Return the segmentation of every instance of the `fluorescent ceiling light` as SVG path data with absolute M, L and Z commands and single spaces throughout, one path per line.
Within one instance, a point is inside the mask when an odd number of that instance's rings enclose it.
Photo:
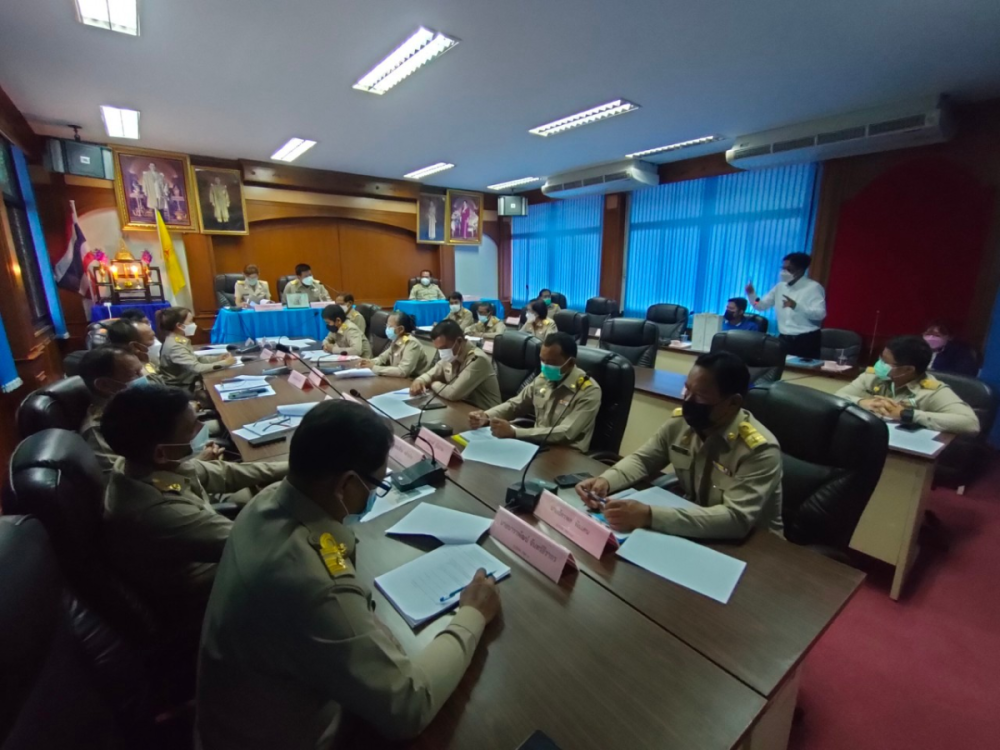
M 298 138 L 292 138 L 270 157 L 272 159 L 287 162 L 293 162 L 316 144 L 317 141 Z
M 527 177 L 524 178 L 513 180 L 488 186 L 488 189 L 499 191 L 504 190 L 539 181 L 542 178 L 534 177 Z
M 715 142 L 724 140 L 723 136 L 713 135 L 690 140 L 638 152 L 627 154 L 627 158 L 638 158 L 659 153 L 672 151 Z
M 440 162 L 433 165 L 405 174 L 404 177 L 414 179 L 421 179 L 431 175 L 454 167 L 455 165 L 450 163 Z
M 102 105 L 100 109 L 107 134 L 110 138 L 139 139 L 139 112 L 134 110 L 118 108 L 111 106 Z
M 78 20 L 83 24 L 131 35 L 139 36 L 138 0 L 76 0 Z
M 544 137 L 563 132 L 570 129 L 633 111 L 640 106 L 626 100 L 619 99 L 567 117 L 530 129 L 529 132 Z
M 420 26 L 417 31 L 369 72 L 353 85 L 353 88 L 380 95 L 385 93 L 426 64 L 458 44 L 458 40 Z

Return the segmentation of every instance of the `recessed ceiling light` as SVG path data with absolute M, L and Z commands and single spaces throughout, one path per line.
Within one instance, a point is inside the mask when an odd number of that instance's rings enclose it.
M 633 111 L 639 109 L 638 105 L 623 99 L 619 99 L 555 121 L 530 129 L 529 132 L 544 137 L 563 132 L 570 129 Z
M 139 111 L 103 105 L 100 108 L 107 135 L 112 138 L 139 139 Z
M 316 144 L 316 141 L 298 138 L 292 138 L 270 157 L 272 159 L 287 162 L 293 162 Z
M 421 179 L 431 175 L 454 167 L 455 165 L 451 163 L 440 162 L 433 165 L 405 174 L 404 177 L 414 179 Z
M 353 88 L 380 95 L 385 93 L 426 64 L 458 44 L 458 40 L 420 26 L 417 31 L 369 72 L 354 84 Z
M 488 186 L 488 189 L 499 191 L 539 181 L 542 178 L 534 177 L 528 177 L 524 178 L 513 180 Z
M 83 24 L 131 35 L 139 36 L 138 0 L 76 0 L 76 4 L 78 19 Z
M 638 152 L 627 154 L 627 158 L 638 158 L 649 155 L 677 150 L 724 140 L 724 136 L 714 135 L 690 140 Z

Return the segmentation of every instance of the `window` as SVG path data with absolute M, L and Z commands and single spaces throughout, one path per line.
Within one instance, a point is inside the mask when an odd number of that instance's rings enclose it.
M 512 306 L 519 309 L 535 298 L 543 287 L 566 296 L 569 308 L 582 311 L 588 299 L 598 294 L 599 282 L 604 195 L 595 195 L 581 198 L 531 205 L 527 217 L 514 217 L 512 224 Z
M 782 257 L 792 252 L 810 252 L 819 168 L 814 164 L 790 166 L 663 185 L 635 192 L 631 197 L 626 275 L 625 315 L 644 318 L 648 306 L 659 303 L 683 304 L 691 312 L 723 312 L 728 298 L 745 295 L 744 288 L 751 279 L 762 295 L 776 283 Z M 773 320 L 773 309 L 765 315 Z

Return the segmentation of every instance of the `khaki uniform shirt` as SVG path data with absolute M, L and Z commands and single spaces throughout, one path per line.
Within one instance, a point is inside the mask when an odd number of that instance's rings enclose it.
M 317 302 L 331 302 L 331 296 L 322 284 L 314 279 L 312 286 L 307 286 L 303 284 L 297 278 L 288 282 L 282 293 L 282 303 L 287 305 L 287 298 L 289 294 L 306 294 L 310 303 Z
M 323 347 L 325 351 L 339 353 L 345 352 L 350 355 L 366 358 L 372 358 L 371 344 L 358 326 L 349 320 L 342 324 L 336 333 L 329 333 L 324 342 Z
M 179 334 L 169 333 L 164 341 L 160 354 L 160 375 L 165 385 L 191 389 L 200 383 L 202 373 L 223 369 L 223 365 L 217 364 L 226 358 L 224 354 L 201 358 L 196 355 L 189 339 Z
M 502 320 L 492 315 L 486 323 L 477 321 L 467 331 L 470 335 L 491 338 L 506 332 L 506 324 Z
M 584 452 L 589 449 L 597 415 L 601 405 L 601 388 L 595 381 L 588 379 L 585 372 L 577 366 L 560 383 L 552 383 L 540 374 L 516 396 L 504 403 L 487 411 L 487 416 L 508 420 L 523 416 L 534 415 L 535 427 L 514 427 L 516 438 L 533 442 L 545 441 L 547 445 L 565 444 Z
M 367 324 L 363 315 L 362 316 L 353 305 L 351 309 L 347 314 L 347 319 L 356 325 L 361 330 L 362 334 L 366 334 L 366 330 Z
M 469 607 L 460 608 L 446 628 L 421 652 L 409 657 L 376 616 L 370 589 L 358 579 L 353 562 L 356 542 L 353 533 L 286 481 L 262 492 L 237 518 L 221 561 L 204 621 L 197 688 L 196 745 L 203 750 L 329 750 L 344 736 L 344 719 L 356 715 L 389 739 L 413 738 L 430 722 L 454 690 L 468 667 L 485 625 L 481 613 Z
M 395 377 L 414 378 L 420 376 L 430 368 L 430 359 L 425 349 L 418 340 L 409 334 L 405 334 L 394 341 L 377 358 L 372 361 L 372 371 L 378 375 Z
M 120 457 L 116 462 L 105 495 L 105 528 L 111 558 L 124 576 L 152 601 L 170 600 L 182 604 L 203 605 L 207 598 L 232 522 L 211 507 L 209 494 L 227 493 L 280 480 L 287 472 L 287 462 L 257 462 L 244 464 L 188 460 L 172 471 L 158 470 L 142 477 L 125 474 L 125 461 Z
M 520 328 L 520 332 L 525 332 L 531 334 L 543 342 L 548 335 L 558 331 L 553 320 L 549 318 L 542 320 L 536 320 L 533 322 L 526 321 L 524 325 Z
M 111 472 L 118 457 L 106 442 L 101 432 L 101 420 L 104 404 L 92 404 L 88 409 L 86 416 L 78 432 L 93 451 L 102 471 L 106 474 Z
M 446 400 L 465 401 L 480 409 L 487 409 L 501 404 L 501 399 L 498 381 L 489 356 L 479 348 L 467 344 L 465 356 L 449 362 L 439 361 L 435 367 L 417 379 L 435 393 Z
M 164 379 L 160 372 L 158 367 L 150 361 L 143 364 L 144 373 L 150 382 L 159 385 L 165 385 Z
M 881 380 L 871 368 L 835 394 L 857 404 L 860 400 L 878 397 L 884 397 L 914 409 L 914 423 L 929 429 L 960 434 L 977 434 L 981 427 L 977 415 L 947 384 L 928 376 L 921 380 L 914 380 L 904 386 L 893 386 L 892 382 Z
M 620 491 L 654 474 L 668 464 L 672 465 L 687 499 L 703 507 L 696 509 L 652 508 L 652 528 L 657 531 L 681 536 L 704 538 L 743 538 L 756 526 L 782 536 L 782 461 L 780 447 L 775 437 L 746 410 L 741 410 L 725 429 L 704 441 L 682 418 L 682 409 L 677 408 L 670 419 L 636 452 L 620 461 L 602 475 L 610 484 L 612 492 Z
M 475 319 L 471 311 L 462 306 L 458 312 L 450 312 L 445 319 L 455 321 L 465 333 L 474 323 Z
M 254 303 L 258 304 L 263 301 L 270 301 L 271 298 L 267 282 L 259 279 L 256 286 L 251 286 L 244 280 L 238 280 L 235 285 L 235 301 L 236 305 Z
M 432 283 L 426 287 L 419 282 L 411 288 L 409 299 L 418 301 L 439 300 L 443 300 L 447 298 L 437 284 Z

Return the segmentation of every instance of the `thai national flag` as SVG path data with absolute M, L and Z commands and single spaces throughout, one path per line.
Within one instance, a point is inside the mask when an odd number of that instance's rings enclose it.
M 85 270 L 87 261 L 85 257 L 91 255 L 84 235 L 80 226 L 74 201 L 70 201 L 70 212 L 67 223 L 67 231 L 68 239 L 67 248 L 63 256 L 54 266 L 54 276 L 58 286 L 86 297 L 93 297 L 90 280 Z

